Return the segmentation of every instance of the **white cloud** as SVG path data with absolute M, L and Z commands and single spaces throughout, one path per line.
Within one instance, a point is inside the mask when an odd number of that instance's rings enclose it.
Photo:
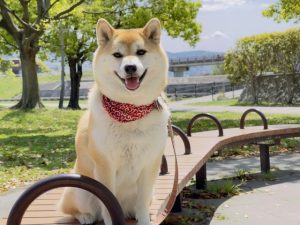
M 209 35 L 203 35 L 202 38 L 204 40 L 213 39 L 211 38 L 216 38 L 229 39 L 230 37 L 226 34 L 222 32 L 217 30 L 218 31 L 216 31 Z
M 224 38 L 228 39 L 230 37 L 228 35 L 220 31 L 216 31 L 210 35 L 212 38 Z
M 230 7 L 243 5 L 244 4 L 246 3 L 246 0 L 203 0 L 202 3 L 202 8 L 199 10 L 204 11 L 215 11 L 224 10 Z

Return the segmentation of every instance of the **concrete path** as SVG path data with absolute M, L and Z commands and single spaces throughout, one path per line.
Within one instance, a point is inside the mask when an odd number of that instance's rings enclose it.
M 252 107 L 250 106 L 193 106 L 189 104 L 200 102 L 208 102 L 212 100 L 211 95 L 202 97 L 187 99 L 179 101 L 169 102 L 169 106 L 172 112 L 173 111 L 201 112 L 205 113 L 210 112 L 236 112 L 241 113 Z M 253 107 L 265 113 L 278 114 L 300 114 L 300 107 L 265 107 L 259 106 L 257 107 L 255 106 Z M 43 101 L 43 104 L 47 107 L 54 108 L 58 108 L 58 101 L 56 102 Z M 0 106 L 9 107 L 15 103 L 10 102 L 0 101 Z M 226 92 L 225 95 L 226 97 L 231 98 L 232 96 L 232 92 Z M 235 91 L 235 96 L 237 97 L 241 94 L 242 90 Z M 87 104 L 79 104 L 84 110 L 87 106 Z M 65 101 L 64 105 L 66 106 L 68 101 Z
M 211 95 L 207 95 L 209 96 L 205 96 L 193 98 L 189 98 L 178 101 L 174 101 L 170 103 L 173 106 L 178 106 L 191 104 L 201 102 L 209 102 L 213 100 Z M 227 99 L 233 98 L 233 93 L 231 90 L 230 92 L 225 92 L 224 94 Z M 234 93 L 234 97 L 236 98 L 240 96 L 242 92 L 242 90 L 235 90 Z M 216 95 L 214 95 L 214 100 L 216 99 Z
M 243 112 L 252 107 L 252 106 L 195 106 L 191 105 L 191 104 L 199 102 L 207 102 L 212 101 L 212 97 L 210 96 L 203 96 L 205 97 L 200 97 L 196 98 L 181 100 L 182 101 L 170 102 L 169 104 L 171 111 L 180 111 L 197 112 L 201 112 L 205 113 L 210 112 Z M 257 106 L 253 106 L 254 109 L 255 108 L 264 113 L 281 114 L 299 114 L 300 112 L 300 107 L 281 107 L 275 106 L 277 107 Z M 228 98 L 232 98 L 232 92 L 226 92 L 225 95 Z M 242 93 L 242 90 L 237 90 L 234 95 L 237 97 Z
M 204 113 L 211 112 L 235 112 L 240 113 L 245 111 L 250 108 L 255 108 L 260 111 L 264 113 L 277 114 L 299 114 L 300 112 L 300 107 L 264 107 L 258 106 L 260 107 L 254 106 L 204 106 L 198 106 L 178 105 L 173 105 L 171 102 L 170 107 L 171 111 L 190 112 L 200 112 Z
M 5 193 L 0 194 L 0 218 L 3 218 L 4 215 L 8 215 L 8 214 L 14 203 L 19 197 L 23 192 L 25 190 L 24 186 L 23 188 L 19 188 L 9 191 Z
M 286 174 L 281 175 L 278 182 L 268 182 L 264 183 L 260 181 L 254 181 L 248 182 L 247 187 L 250 191 L 244 193 L 226 200 L 219 205 L 212 219 L 209 224 L 212 225 L 257 225 L 261 224 L 266 225 L 300 225 L 300 190 L 299 192 L 300 184 L 300 171 L 292 175 Z
M 212 219 L 209 223 L 211 225 L 256 225 L 260 224 L 269 225 L 281 225 L 285 224 L 292 225 L 300 225 L 300 153 L 294 153 L 292 154 L 287 154 L 271 157 L 271 165 L 279 169 L 275 176 L 276 181 L 257 180 L 249 181 L 241 188 L 246 191 L 239 195 L 234 197 L 216 200 L 202 200 L 203 204 L 216 206 L 217 208 Z M 246 169 L 255 172 L 259 172 L 259 158 L 251 158 L 247 159 L 216 161 L 208 163 L 208 179 L 218 179 L 226 176 L 230 176 L 234 175 L 234 171 L 238 169 Z
M 208 113 L 219 112 L 232 112 L 241 113 L 245 111 L 250 108 L 255 108 L 264 113 L 277 114 L 287 114 L 291 115 L 300 114 L 300 107 L 271 107 L 241 106 L 192 106 L 183 104 L 175 103 L 169 103 L 169 108 L 170 106 L 171 111 L 188 112 Z M 44 101 L 43 104 L 47 107 L 54 108 L 58 108 L 58 103 L 56 103 Z M 10 107 L 15 104 L 4 102 L 0 102 L 0 106 L 6 107 Z M 87 108 L 87 104 L 80 104 L 80 105 L 82 109 L 86 109 Z M 65 107 L 67 104 L 67 102 L 65 102 Z

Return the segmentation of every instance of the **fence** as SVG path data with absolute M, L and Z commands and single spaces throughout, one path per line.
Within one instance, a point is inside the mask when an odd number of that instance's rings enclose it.
M 234 98 L 234 91 L 243 88 L 242 86 L 234 86 L 229 83 L 231 82 L 214 82 L 212 83 L 190 84 L 172 84 L 168 85 L 165 91 L 168 97 L 175 98 L 175 100 L 179 100 L 179 99 L 187 97 L 198 97 L 207 96 L 211 95 L 213 100 L 216 94 L 220 92 L 228 92 L 232 91 L 233 96 Z M 54 90 L 40 90 L 40 97 L 44 100 L 58 100 L 60 91 L 58 88 Z M 89 88 L 80 88 L 79 99 L 87 99 Z M 6 99 L 0 99 L 0 101 L 15 101 L 20 99 L 20 95 L 16 96 L 17 97 Z M 65 99 L 69 99 L 70 93 L 70 88 L 65 88 Z
M 175 100 L 177 100 L 181 98 L 190 97 L 199 97 L 211 95 L 213 100 L 214 99 L 214 95 L 221 92 L 228 92 L 232 91 L 233 97 L 234 99 L 234 91 L 243 88 L 241 85 L 237 86 L 233 85 L 229 82 L 219 82 L 221 83 L 215 82 L 211 83 L 199 84 L 179 84 L 169 85 L 166 89 L 167 96 L 170 97 L 175 98 Z

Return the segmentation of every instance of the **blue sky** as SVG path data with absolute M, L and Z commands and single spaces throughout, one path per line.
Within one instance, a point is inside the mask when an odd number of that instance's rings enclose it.
M 274 22 L 272 18 L 263 17 L 261 13 L 269 4 L 276 2 L 276 0 L 202 0 L 202 7 L 198 13 L 197 20 L 202 26 L 201 40 L 197 43 L 195 47 L 193 48 L 179 38 L 173 39 L 167 36 L 166 32 L 163 32 L 162 39 L 162 44 L 165 49 L 170 52 L 175 52 L 193 50 L 198 50 L 219 51 L 224 52 L 234 47 L 236 41 L 241 38 L 247 36 L 266 32 L 283 31 L 294 27 L 298 27 L 300 26 L 292 22 L 286 23 L 285 22 L 279 23 Z

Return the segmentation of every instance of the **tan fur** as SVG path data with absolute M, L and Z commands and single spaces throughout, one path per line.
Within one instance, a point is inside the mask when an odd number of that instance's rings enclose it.
M 97 38 L 99 46 L 94 55 L 93 66 L 95 85 L 92 89 L 89 96 L 89 109 L 82 117 L 79 123 L 76 136 L 76 149 L 77 157 L 73 172 L 94 178 L 102 183 L 117 197 L 125 215 L 129 217 L 134 216 L 138 221 L 138 225 L 150 225 L 149 209 L 153 193 L 154 182 L 158 174 L 161 160 L 167 137 L 167 122 L 170 114 L 167 107 L 160 97 L 166 85 L 168 64 L 166 55 L 159 45 L 160 29 L 159 20 L 152 20 L 143 29 L 119 30 L 114 29 L 102 18 L 97 25 Z M 85 191 L 67 187 L 59 204 L 61 210 L 76 217 L 83 224 L 89 224 L 103 219 L 106 225 L 111 225 L 111 220 L 107 211 L 97 199 Z M 138 105 L 147 105 L 158 99 L 163 109 L 153 111 L 142 119 L 127 123 L 120 123 L 109 117 L 102 105 L 102 94 L 115 101 Z M 137 89 L 129 90 L 119 77 L 126 77 L 124 70 L 126 63 L 137 65 L 137 75 L 146 74 Z M 138 49 L 146 49 L 146 54 L 142 56 L 136 54 Z M 122 52 L 123 58 L 117 58 L 112 55 L 116 52 Z M 116 73 L 120 75 L 118 78 Z

